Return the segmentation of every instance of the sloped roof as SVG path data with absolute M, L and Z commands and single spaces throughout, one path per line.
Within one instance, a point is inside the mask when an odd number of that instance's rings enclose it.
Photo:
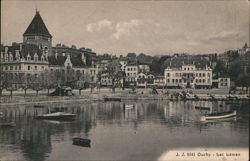
M 59 56 L 49 56 L 48 59 L 50 65 L 60 66 L 64 66 L 64 64 L 67 58 L 67 56 L 57 55 Z M 84 67 L 86 66 L 82 60 L 80 59 L 82 58 L 76 57 L 75 57 L 71 55 L 70 58 L 71 64 L 72 62 L 73 67 Z
M 16 60 L 16 50 L 18 50 L 20 54 L 21 59 L 22 58 L 25 58 L 26 59 L 29 53 L 31 57 L 31 59 L 34 59 L 34 55 L 37 54 L 38 56 L 38 60 L 41 60 L 42 52 L 42 50 L 38 48 L 40 47 L 34 44 L 21 44 L 19 45 L 6 46 L 8 47 L 8 53 L 12 53 L 13 57 L 13 60 Z M 3 46 L 1 49 L 1 50 L 3 53 L 3 55 L 5 55 L 4 48 Z M 21 51 L 19 50 L 21 49 Z M 21 45 L 21 48 L 20 47 Z
M 47 36 L 51 38 L 52 38 L 52 36 L 49 32 L 46 26 L 43 21 L 41 16 L 40 16 L 39 12 L 36 12 L 36 14 L 28 27 L 24 33 L 23 36 L 38 35 L 43 36 Z

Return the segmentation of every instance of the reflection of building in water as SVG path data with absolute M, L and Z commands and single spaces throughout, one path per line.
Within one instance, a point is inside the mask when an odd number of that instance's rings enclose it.
M 27 108 L 12 107 L 5 110 L 4 111 L 4 117 L 2 121 L 7 122 L 12 121 L 16 123 L 17 125 L 15 128 L 11 129 L 1 129 L 0 133 L 1 139 L 0 141 L 2 145 L 7 144 L 15 144 L 15 146 L 19 147 L 23 153 L 25 158 L 27 158 L 27 160 L 34 160 L 41 161 L 45 160 L 45 158 L 51 151 L 51 130 L 47 124 L 43 122 L 39 121 L 35 121 L 31 119 L 34 115 L 34 109 L 29 107 Z
M 124 119 L 128 121 L 132 121 L 137 120 L 138 116 L 137 104 L 132 104 L 131 103 L 132 107 L 126 107 L 126 104 L 124 104 Z

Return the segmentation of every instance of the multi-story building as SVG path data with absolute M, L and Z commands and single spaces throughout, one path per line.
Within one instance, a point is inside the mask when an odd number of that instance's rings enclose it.
M 212 69 L 206 65 L 206 67 L 204 68 L 196 68 L 196 66 L 192 64 L 193 65 L 182 65 L 181 68 L 171 68 L 169 67 L 165 69 L 164 73 L 165 79 L 165 83 L 167 87 L 171 87 L 178 88 L 178 87 L 183 88 L 210 88 L 212 84 Z
M 137 79 L 137 87 L 148 87 L 153 85 L 154 84 L 154 80 L 155 76 L 153 74 L 149 73 L 139 72 L 141 73 L 138 73 L 137 77 L 136 81 Z
M 36 12 L 35 16 L 26 30 L 23 35 L 23 43 L 13 43 L 12 46 L 1 46 L 1 67 L 4 74 L 5 72 L 5 78 L 11 78 L 8 80 L 13 80 L 13 77 L 16 82 L 20 79 L 25 75 L 29 77 L 32 75 L 37 75 L 47 70 L 49 64 L 48 57 L 51 53 L 51 49 L 52 37 L 45 25 L 41 17 L 39 12 Z
M 137 80 L 138 69 L 138 65 L 136 64 L 127 64 L 125 70 L 126 77 L 125 80 L 125 86 L 136 86 Z
M 165 77 L 163 76 L 155 76 L 154 81 L 154 86 L 158 87 L 159 88 L 165 88 Z
M 92 50 L 87 48 L 83 48 L 77 49 L 76 46 L 68 47 L 64 45 L 59 44 L 52 48 L 52 36 L 49 32 L 39 12 L 37 10 L 36 13 L 30 24 L 26 30 L 23 35 L 23 43 L 14 43 L 10 46 L 1 45 L 1 69 L 5 75 L 4 79 L 5 77 L 12 81 L 14 77 L 16 81 L 17 80 L 21 80 L 16 82 L 21 82 L 22 76 L 26 75 L 29 77 L 33 75 L 38 75 L 45 72 L 60 71 L 64 75 L 70 77 L 74 76 L 76 80 L 81 78 L 79 77 L 83 77 L 91 82 L 97 82 L 97 75 L 99 71 L 96 55 Z M 65 76 L 66 81 L 68 78 Z

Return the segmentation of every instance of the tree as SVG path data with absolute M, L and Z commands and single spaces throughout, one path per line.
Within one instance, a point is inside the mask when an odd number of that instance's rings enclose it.
M 6 73 L 2 71 L 0 73 L 0 96 L 2 96 L 2 92 L 5 87 L 6 89 L 7 84 Z
M 31 81 L 31 77 L 30 76 L 26 74 L 22 74 L 21 77 L 21 88 L 24 90 L 25 94 L 24 92 L 24 97 L 26 97 L 27 91 L 30 87 L 30 85 L 32 82 Z
M 43 76 L 41 75 L 32 75 L 31 78 L 33 83 L 31 84 L 31 88 L 36 91 L 36 96 L 38 96 L 38 92 L 43 89 L 44 85 L 44 83 Z
M 108 73 L 108 74 L 111 79 L 112 87 L 111 85 L 112 91 L 114 94 L 115 92 L 115 88 L 117 84 L 124 76 L 124 72 L 122 71 L 121 70 L 121 66 L 119 62 L 115 60 L 111 61 L 107 66 L 107 70 L 104 72 Z
M 43 74 L 44 79 L 43 77 L 44 83 L 44 88 L 48 89 L 47 90 L 47 94 L 49 95 L 50 91 L 50 89 L 55 88 L 58 83 L 56 76 L 57 76 L 56 72 L 52 71 L 51 72 L 47 71 Z
M 224 61 L 218 60 L 216 63 L 216 64 L 215 68 L 213 72 L 217 74 L 218 75 L 226 75 L 228 73 L 227 70 L 226 65 L 222 62 Z
M 82 77 L 79 77 L 79 79 L 76 83 L 76 87 L 79 91 L 79 95 L 81 95 L 81 90 L 85 88 L 85 83 L 83 75 Z
M 5 76 L 6 83 L 5 81 L 5 86 L 7 91 L 10 91 L 10 97 L 14 96 L 13 95 L 13 91 L 17 90 L 18 89 L 17 84 L 17 78 L 11 73 L 7 74 Z

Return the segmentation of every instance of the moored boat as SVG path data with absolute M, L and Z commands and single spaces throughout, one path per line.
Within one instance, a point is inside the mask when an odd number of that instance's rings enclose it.
M 73 142 L 73 145 L 76 145 L 86 147 L 90 147 L 91 140 L 89 139 L 78 137 L 74 137 L 72 138 Z
M 34 108 L 44 108 L 44 106 L 42 105 L 34 105 Z
M 74 120 L 76 118 L 76 114 L 67 113 L 63 112 L 54 112 L 56 113 L 51 113 L 47 114 L 39 115 L 35 117 L 36 119 L 51 120 Z
M 210 107 L 200 106 L 195 106 L 195 109 L 204 110 L 210 110 L 211 108 Z
M 223 112 L 219 113 L 214 113 L 208 114 L 204 116 L 201 117 L 201 121 L 211 120 L 222 119 L 226 118 L 235 117 L 237 113 L 236 113 L 235 109 L 234 111 Z
M 119 101 L 120 103 L 121 99 L 120 97 L 104 97 L 104 100 L 105 102 L 110 101 Z
M 135 106 L 132 104 L 126 104 L 125 107 L 127 109 L 131 109 Z

